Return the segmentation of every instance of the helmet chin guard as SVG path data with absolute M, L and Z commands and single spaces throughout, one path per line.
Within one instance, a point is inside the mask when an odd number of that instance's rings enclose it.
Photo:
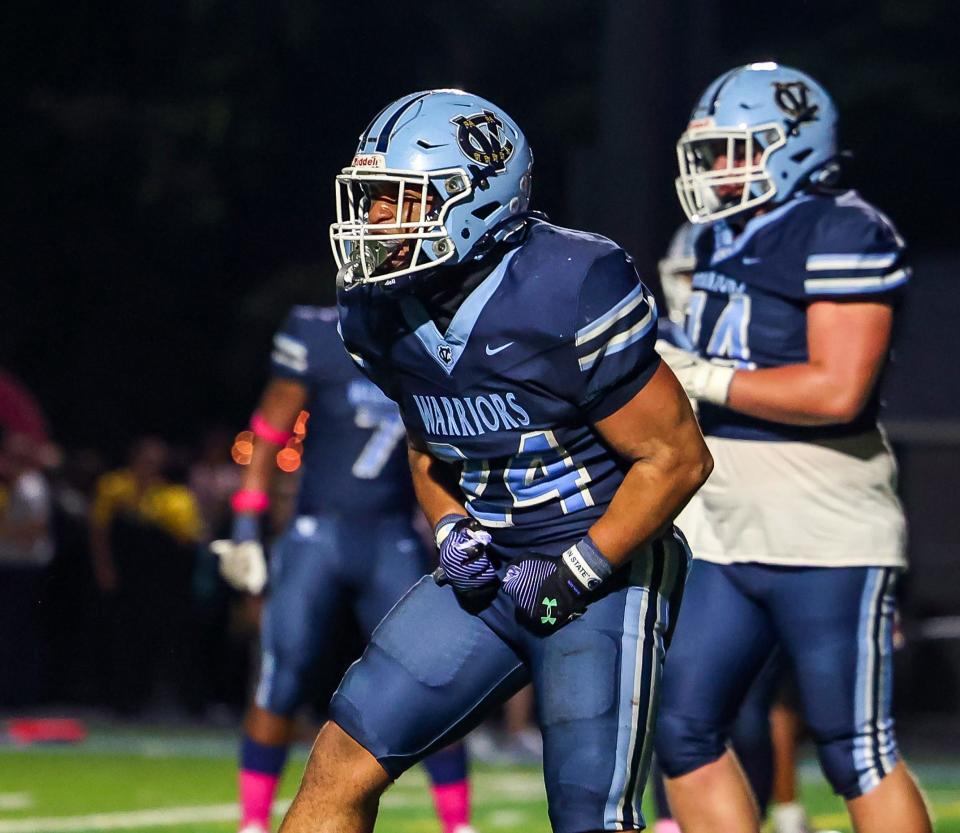
M 336 177 L 336 222 L 330 226 L 330 238 L 341 288 L 349 288 L 360 284 L 390 282 L 444 265 L 459 263 L 481 254 L 486 248 L 477 244 L 505 237 L 511 226 L 508 219 L 525 213 L 529 205 L 532 155 L 523 134 L 510 118 L 489 101 L 458 90 L 436 90 L 406 96 L 385 108 L 365 131 L 351 164 Z M 387 196 L 396 206 L 396 217 L 389 222 L 370 222 L 370 210 L 374 197 Z

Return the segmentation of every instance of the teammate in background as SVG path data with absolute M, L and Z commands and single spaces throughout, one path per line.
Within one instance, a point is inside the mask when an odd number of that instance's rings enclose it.
M 403 427 L 395 405 L 353 367 L 338 334 L 335 308 L 295 307 L 273 340 L 272 377 L 250 424 L 255 436 L 251 461 L 244 470 L 241 489 L 234 495 L 232 540 L 214 542 L 212 548 L 221 560 L 221 573 L 235 587 L 255 595 L 264 591 L 267 569 L 260 538 L 260 516 L 268 507 L 268 493 L 278 450 L 293 436 L 292 430 L 302 408 L 311 412 L 295 518 L 272 548 L 269 589 L 263 614 L 261 675 L 254 702 L 247 714 L 240 755 L 241 830 L 245 833 L 269 831 L 271 808 L 293 736 L 295 712 L 309 701 L 311 677 L 337 633 L 337 623 L 349 604 L 367 637 L 402 594 L 428 570 L 427 553 L 412 526 L 415 504 L 406 458 Z M 469 794 L 466 758 L 462 743 L 439 751 L 424 762 L 432 782 L 432 794 L 444 833 L 469 833 Z
M 656 310 L 625 251 L 603 237 L 557 227 L 528 213 L 532 156 L 523 133 L 498 106 L 457 89 L 411 94 L 387 106 L 365 130 L 352 163 L 338 178 L 338 221 L 330 230 L 339 271 L 341 335 L 358 365 L 401 406 L 417 497 L 437 535 L 442 573 L 422 579 L 389 614 L 338 688 L 282 832 L 371 831 L 380 795 L 396 777 L 435 747 L 459 736 L 532 678 L 544 741 L 544 771 L 551 824 L 558 833 L 643 829 L 640 800 L 647 769 L 659 674 L 686 574 L 688 549 L 670 521 L 709 474 L 711 463 L 686 396 L 655 352 Z
M 772 657 L 750 689 L 730 729 L 732 746 L 757 801 L 761 816 L 765 815 L 772 790 L 774 778 L 774 755 L 769 714 L 781 668 L 779 657 Z M 658 339 L 684 349 L 693 349 L 684 329 L 685 312 L 690 294 L 695 259 L 694 246 L 698 237 L 706 227 L 686 222 L 677 229 L 670 241 L 667 252 L 657 266 L 667 314 L 658 319 Z M 661 772 L 655 761 L 653 777 L 653 795 L 657 818 L 653 833 L 680 833 L 680 829 L 672 816 Z M 689 529 L 703 514 L 695 508 L 699 495 L 695 495 L 677 518 L 677 525 L 689 535 Z M 774 808 L 774 833 L 803 833 L 796 830 L 781 830 L 775 822 L 778 808 Z
M 685 833 L 756 833 L 757 811 L 736 761 L 725 747 L 727 729 L 752 681 L 778 644 L 796 671 L 804 714 L 829 783 L 845 798 L 857 833 L 925 833 L 931 829 L 922 796 L 898 754 L 891 711 L 893 588 L 904 565 L 904 517 L 894 489 L 895 464 L 877 424 L 877 383 L 887 359 L 895 307 L 911 272 L 904 264 L 904 243 L 888 220 L 855 192 L 828 188 L 837 170 L 836 111 L 826 91 L 804 73 L 774 64 L 755 64 L 728 71 L 707 88 L 678 144 L 680 201 L 692 222 L 712 224 L 697 241 L 693 291 L 687 306 L 686 329 L 695 351 L 663 345 L 662 353 L 694 400 L 717 467 L 693 507 L 704 516 L 690 527 L 696 559 L 687 587 L 688 601 L 666 666 L 656 744 L 673 810 Z

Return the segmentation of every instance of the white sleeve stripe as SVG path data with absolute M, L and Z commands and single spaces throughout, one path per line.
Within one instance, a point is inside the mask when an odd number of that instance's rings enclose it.
M 641 303 L 645 301 L 642 284 L 638 284 L 638 286 L 604 314 L 576 333 L 576 345 L 578 346 L 600 335 L 620 319 L 627 315 Z
M 274 337 L 273 342 L 275 347 L 280 350 L 290 354 L 290 355 L 306 359 L 308 349 L 305 344 L 279 332 Z
M 600 348 L 578 360 L 581 372 L 591 368 L 601 356 L 614 354 L 626 348 L 644 336 L 651 328 L 656 321 L 653 310 L 648 310 L 647 314 L 630 329 L 620 333 L 612 338 Z
M 868 292 L 895 287 L 907 281 L 911 273 L 910 269 L 904 268 L 885 276 L 880 275 L 857 278 L 834 278 L 808 279 L 804 281 L 804 287 L 807 292 L 832 293 L 861 292 Z
M 883 268 L 892 265 L 900 254 L 899 252 L 881 254 L 827 254 L 813 255 L 807 258 L 806 265 L 807 271 L 854 270 Z
M 298 373 L 305 373 L 308 368 L 307 362 L 305 358 L 300 358 L 290 355 L 279 350 L 274 350 L 271 356 L 273 363 L 289 368 Z

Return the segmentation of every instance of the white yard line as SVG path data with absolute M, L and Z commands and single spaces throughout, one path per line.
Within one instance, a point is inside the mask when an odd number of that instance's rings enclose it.
M 236 803 L 163 808 L 120 812 L 107 812 L 84 815 L 0 820 L 0 833 L 87 833 L 91 831 L 134 830 L 139 828 L 171 826 L 209 822 L 230 822 L 238 819 L 239 813 Z M 485 773 L 474 779 L 480 793 L 508 800 L 534 799 L 543 795 L 543 787 L 539 774 L 489 775 Z M 386 808 L 426 806 L 430 803 L 425 790 L 425 779 L 414 776 L 403 781 L 383 796 L 382 805 Z M 29 794 L 0 794 L 0 808 L 11 810 L 28 808 L 32 802 Z M 516 813 L 506 809 L 499 812 L 492 826 L 508 826 L 515 823 Z M 286 811 L 290 801 L 276 802 L 273 813 L 280 814 Z
M 88 831 L 134 829 L 147 827 L 168 826 L 201 822 L 229 822 L 239 819 L 239 810 L 235 803 L 214 805 L 166 808 L 123 812 L 114 812 L 75 816 L 32 818 L 0 821 L 0 833 L 84 833 Z M 275 813 L 284 813 L 290 802 L 277 802 Z

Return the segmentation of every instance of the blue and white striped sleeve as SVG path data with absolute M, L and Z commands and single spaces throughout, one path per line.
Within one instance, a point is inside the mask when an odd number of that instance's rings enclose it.
M 812 300 L 849 299 L 872 299 L 901 290 L 911 278 L 911 271 L 905 261 L 906 245 L 894 227 L 882 214 L 861 201 L 858 205 L 840 206 L 822 218 L 815 233 L 806 259 L 803 287 L 805 297 Z
M 616 250 L 594 262 L 581 287 L 574 343 L 578 377 L 578 403 L 594 422 L 608 416 L 625 404 L 646 385 L 659 365 L 659 358 L 654 349 L 657 330 L 657 313 L 653 296 L 640 281 L 631 260 L 623 250 Z
M 271 357 L 271 375 L 279 377 L 306 381 L 309 372 L 309 347 L 302 325 L 301 317 L 295 307 L 288 314 L 284 322 L 274 335 Z

